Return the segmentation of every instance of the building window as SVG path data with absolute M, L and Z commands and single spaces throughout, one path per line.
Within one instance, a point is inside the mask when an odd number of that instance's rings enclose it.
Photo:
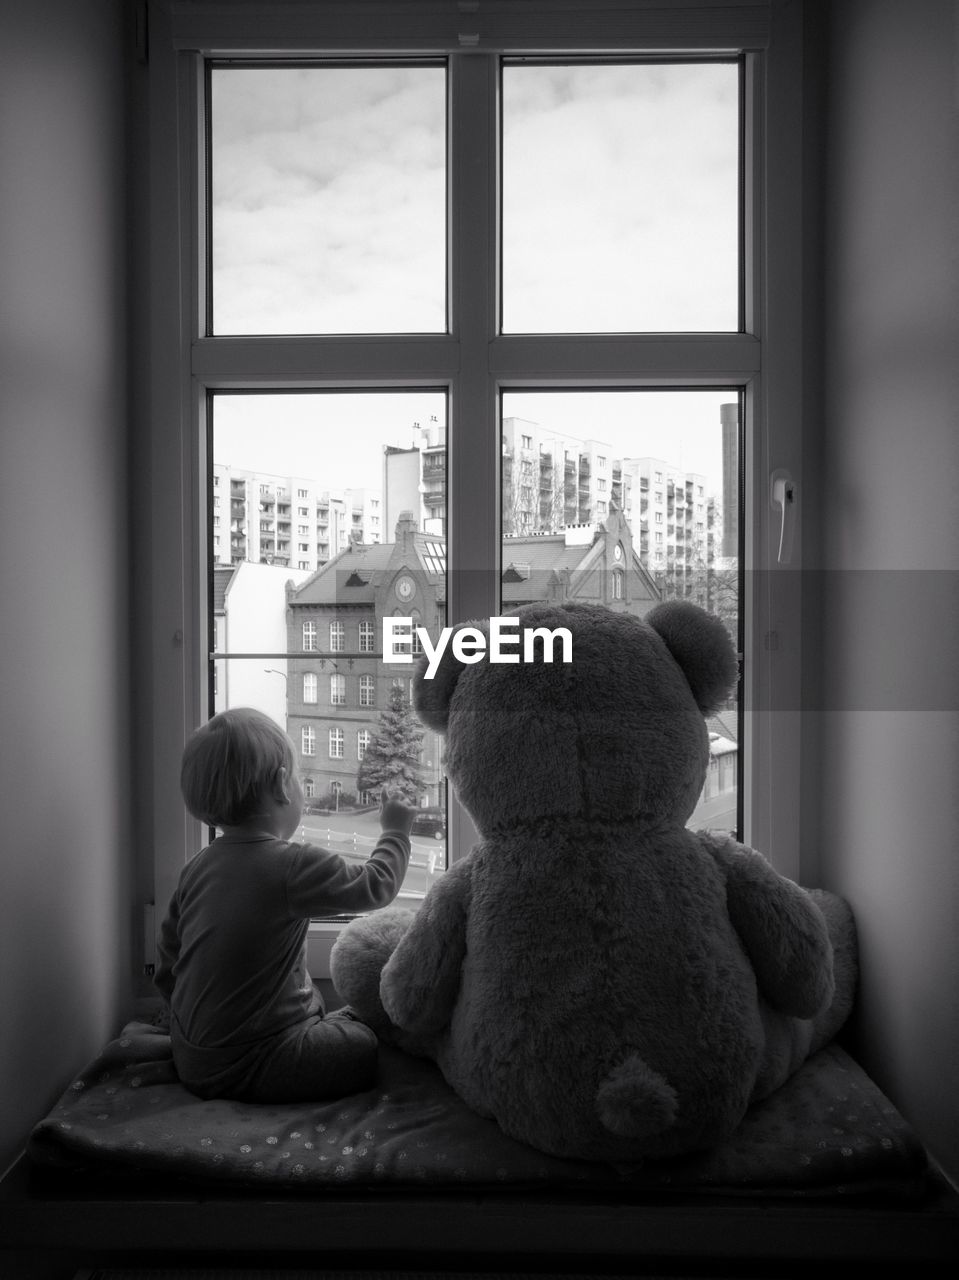
M 344 756 L 344 750 L 345 734 L 342 728 L 334 727 L 329 730 L 329 757 L 332 759 L 342 759 Z
M 302 647 L 304 651 L 315 651 L 317 648 L 317 625 L 315 621 L 307 621 L 302 624 Z
M 317 703 L 318 699 L 318 679 L 316 673 L 304 673 L 303 678 L 302 693 L 303 703 Z
M 301 729 L 301 752 L 303 756 L 314 756 L 316 752 L 316 734 L 313 726 L 303 726 Z
M 375 680 L 373 676 L 369 675 L 362 675 L 359 681 L 359 702 L 361 707 L 373 707 L 375 704 Z
M 362 730 L 357 732 L 357 759 L 362 760 L 370 742 L 371 734 L 369 730 Z
M 333 674 L 330 678 L 330 700 L 332 705 L 346 705 L 346 676 L 339 674 Z
M 309 776 L 303 779 L 303 790 L 305 799 L 309 800 L 315 798 L 315 780 Z
M 374 623 L 369 621 L 363 621 L 359 623 L 359 650 L 363 653 L 371 653 L 375 651 L 375 630 Z
M 343 652 L 345 649 L 345 624 L 341 621 L 334 621 L 330 623 L 329 636 L 330 652 Z

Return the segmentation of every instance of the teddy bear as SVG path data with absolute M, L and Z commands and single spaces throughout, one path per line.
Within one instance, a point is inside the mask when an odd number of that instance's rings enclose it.
M 723 622 L 689 602 L 667 600 L 642 617 L 590 604 L 528 605 L 515 615 L 534 638 L 530 661 L 458 660 L 449 644 L 431 680 L 422 659 L 414 679 L 414 706 L 423 723 L 445 735 L 447 774 L 481 839 L 432 886 L 417 913 L 391 907 L 357 919 L 341 933 L 331 956 L 331 976 L 339 996 L 393 1046 L 434 1060 L 460 1099 L 512 1137 L 554 1156 L 615 1163 L 667 1158 L 710 1147 L 732 1135 L 750 1104 L 768 1095 L 838 1031 L 851 1009 L 856 979 L 855 928 L 849 906 L 835 894 L 805 890 L 776 872 L 763 856 L 725 834 L 688 830 L 710 762 L 706 718 L 724 702 L 737 679 L 737 658 Z M 535 630 L 563 628 L 572 635 L 571 661 L 558 661 Z

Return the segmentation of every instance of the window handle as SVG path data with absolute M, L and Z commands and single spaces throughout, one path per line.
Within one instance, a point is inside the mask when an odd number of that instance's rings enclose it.
M 777 557 L 777 563 L 787 565 L 791 562 L 793 536 L 797 501 L 797 487 L 789 471 L 781 468 L 773 471 L 770 477 L 770 497 L 771 505 L 780 515 L 779 539 Z

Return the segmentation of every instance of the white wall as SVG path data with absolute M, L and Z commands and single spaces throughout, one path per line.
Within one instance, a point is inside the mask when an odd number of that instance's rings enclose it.
M 286 599 L 286 582 L 301 583 L 310 576 L 309 571 L 255 563 L 244 563 L 238 566 L 226 589 L 223 640 L 227 652 L 285 652 L 288 646 Z M 217 708 L 245 706 L 254 707 L 270 716 L 285 729 L 287 722 L 288 663 L 285 658 L 236 660 L 219 664 Z
M 13 1159 L 32 1125 L 111 1034 L 129 989 L 131 919 L 128 730 L 129 672 L 125 497 L 126 433 L 124 155 L 120 4 L 98 0 L 37 0 L 4 6 L 0 59 L 0 167 L 3 207 L 0 222 L 0 576 L 2 695 L 0 788 L 4 830 L 0 853 L 0 1019 L 4 1044 L 0 1060 L 0 1169 Z
M 857 1027 L 859 1056 L 954 1178 L 959 1178 L 959 1106 L 955 1100 L 959 1054 L 959 731 L 959 355 L 957 251 L 959 247 L 959 69 L 956 10 L 950 0 L 844 0 L 829 7 L 825 214 L 825 414 L 819 471 L 821 524 L 820 711 L 815 724 L 819 762 L 819 856 L 823 882 L 850 897 L 860 925 L 862 984 Z

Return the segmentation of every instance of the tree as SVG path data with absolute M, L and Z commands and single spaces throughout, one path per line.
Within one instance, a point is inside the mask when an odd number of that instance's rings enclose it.
M 370 791 L 378 793 L 384 786 L 395 788 L 409 803 L 418 804 L 423 785 L 420 759 L 424 734 L 417 721 L 401 686 L 395 684 L 390 690 L 388 704 L 380 714 L 379 727 L 372 736 L 361 760 L 357 776 L 357 787 L 360 792 Z

